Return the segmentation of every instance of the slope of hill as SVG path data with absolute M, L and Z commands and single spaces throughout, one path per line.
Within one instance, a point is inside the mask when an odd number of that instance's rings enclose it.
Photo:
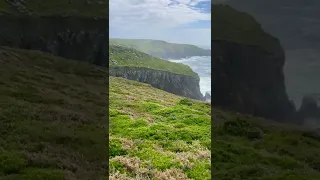
M 0 155 L 0 180 L 41 180 L 46 179 L 50 180 L 73 179 L 100 179 L 106 176 L 108 167 L 106 163 L 108 158 L 107 149 L 108 136 L 107 131 L 108 115 L 106 114 L 108 106 L 108 74 L 106 70 L 95 67 L 88 64 L 56 57 L 45 53 L 0 47 Z
M 110 145 L 109 149 L 111 178 L 127 176 L 170 177 L 182 178 L 189 177 L 197 179 L 210 179 L 210 105 L 201 102 L 188 100 L 165 92 L 144 84 L 119 78 L 110 77 L 110 90 L 108 86 L 108 73 L 106 69 L 91 65 L 87 63 L 69 60 L 36 51 L 29 51 L 0 47 L 0 118 L 1 122 L 0 131 L 0 179 L 44 179 L 61 180 L 64 176 L 68 179 L 100 179 L 104 177 L 109 166 L 105 164 L 108 158 L 107 149 L 107 123 L 110 123 Z M 108 122 L 107 107 L 110 98 L 110 122 Z
M 251 180 L 316 180 L 320 179 L 320 132 L 314 132 L 286 124 L 272 124 L 265 120 L 244 115 L 221 111 L 213 108 L 212 113 L 213 124 L 212 135 L 212 147 L 213 176 L 215 180 L 228 180 L 233 179 L 238 180 L 242 179 Z
M 210 157 L 211 142 L 210 139 L 210 114 L 211 110 L 210 105 L 202 102 L 188 100 L 151 87 L 149 85 L 112 77 L 110 79 L 110 147 L 109 151 L 110 161 L 110 171 L 112 180 L 121 179 L 188 179 L 203 180 L 210 179 L 211 172 Z
M 203 49 L 193 45 L 182 44 L 170 43 L 163 41 L 158 40 L 136 39 L 109 39 L 109 43 L 115 45 L 119 45 L 136 49 L 142 52 L 146 53 L 155 57 L 167 59 L 177 59 L 184 58 L 192 56 L 210 56 L 212 51 Z
M 105 69 L 85 63 L 61 58 L 35 51 L 20 50 L 1 47 L 0 52 L 0 165 L 0 179 L 8 180 L 31 179 L 50 179 L 54 180 L 69 179 L 96 179 L 107 178 L 105 174 L 108 167 L 105 163 L 107 159 L 107 134 L 106 124 L 110 123 L 110 142 L 109 146 L 110 170 L 110 179 L 145 179 L 156 176 L 160 179 L 209 179 L 211 156 L 213 164 L 213 174 L 216 180 L 242 179 L 278 180 L 318 180 L 320 176 L 320 136 L 297 127 L 274 124 L 261 119 L 212 108 L 207 104 L 182 98 L 151 87 L 149 85 L 114 77 L 109 77 L 110 87 L 108 89 L 108 73 Z M 106 113 L 109 99 L 110 122 Z M 210 115 L 214 120 L 210 123 Z M 213 139 L 209 140 L 211 132 Z
M 199 77 L 195 72 L 194 73 L 190 67 L 181 63 L 176 63 L 161 59 L 153 57 L 152 56 L 136 50 L 131 48 L 124 47 L 115 45 L 110 45 L 109 48 L 109 54 L 110 54 L 109 58 L 116 61 L 117 65 L 111 61 L 109 61 L 109 65 L 112 66 L 117 66 L 138 67 L 144 67 L 156 70 L 168 71 L 173 73 L 178 74 L 199 78 Z
M 109 63 L 110 67 L 109 72 L 110 76 L 122 77 L 128 79 L 137 81 L 149 84 L 155 87 L 163 90 L 177 95 L 191 98 L 201 100 L 203 96 L 200 91 L 199 83 L 200 79 L 198 75 L 188 66 L 180 63 L 176 63 L 170 62 L 166 60 L 155 58 L 150 55 L 143 53 L 131 48 L 115 45 L 109 45 Z

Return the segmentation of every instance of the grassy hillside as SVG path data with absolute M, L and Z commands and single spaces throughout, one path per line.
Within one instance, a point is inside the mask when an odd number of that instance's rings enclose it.
M 39 52 L 12 49 L 0 47 L 0 154 L 0 180 L 62 180 L 64 176 L 68 179 L 97 179 L 106 178 L 107 166 L 106 162 L 108 157 L 107 150 L 107 143 L 108 139 L 106 126 L 108 122 L 106 113 L 108 104 L 108 72 L 84 63 L 59 58 Z
M 65 59 L 39 52 L 22 50 L 0 47 L 0 118 L 1 122 L 0 131 L 0 179 L 11 180 L 29 179 L 36 180 L 48 179 L 52 180 L 71 179 L 106 179 L 107 163 L 107 127 L 108 119 L 107 115 L 108 97 L 108 73 L 103 68 L 99 68 L 89 64 Z M 207 180 L 210 175 L 210 106 L 200 102 L 192 102 L 140 83 L 119 78 L 110 78 L 110 164 L 111 178 L 148 176 L 149 177 L 196 177 Z
M 212 35 L 211 40 L 226 40 L 234 42 L 252 45 L 257 45 L 265 47 L 267 50 L 272 49 L 274 45 L 278 40 L 268 34 L 264 31 L 259 23 L 250 15 L 246 13 L 237 11 L 229 6 L 224 5 L 220 5 L 212 4 L 212 22 L 214 22 L 211 29 L 213 37 Z
M 251 180 L 316 180 L 320 179 L 320 133 L 312 132 L 296 127 L 288 125 L 272 124 L 262 119 L 255 118 L 248 116 L 221 111 L 217 109 L 213 109 L 212 113 L 213 119 L 213 127 L 212 132 L 213 136 L 212 143 L 212 148 L 213 175 L 216 180 L 228 180 L 233 179 L 238 180 L 242 179 Z
M 253 180 L 320 180 L 320 137 L 314 133 L 289 125 L 272 124 L 261 119 L 211 108 L 208 104 L 179 97 L 151 87 L 148 85 L 120 78 L 110 77 L 105 69 L 84 63 L 56 57 L 45 53 L 0 47 L 0 179 L 9 180 L 37 180 L 48 179 L 52 180 L 71 179 L 107 179 L 106 174 L 108 167 L 105 163 L 107 159 L 107 122 L 110 126 L 109 141 L 110 179 L 153 179 L 197 179 L 201 180 L 210 179 L 210 164 L 212 160 L 213 174 L 216 180 L 244 179 Z M 106 112 L 109 101 L 109 122 Z M 213 127 L 211 130 L 211 115 L 213 119 Z M 111 83 L 108 89 L 108 77 Z M 212 133 L 214 139 L 209 139 Z
M 211 110 L 210 105 L 201 102 L 184 99 L 157 89 L 151 88 L 151 86 L 132 81 L 125 80 L 121 78 L 110 78 L 110 148 L 109 150 L 111 179 L 125 179 L 125 177 L 132 179 L 192 179 L 201 180 L 210 179 L 210 155 L 211 144 L 210 137 L 210 114 Z
M 179 74 L 195 77 L 199 77 L 198 76 L 195 72 L 194 73 L 190 67 L 181 63 L 176 63 L 165 60 L 159 59 L 131 48 L 124 47 L 115 45 L 110 45 L 109 48 L 109 54 L 111 59 L 116 61 L 118 66 L 128 66 L 141 67 L 145 67 L 153 69 L 166 71 L 174 73 Z M 110 67 L 116 65 L 114 64 L 109 61 L 109 62 Z
M 182 44 L 170 43 L 163 41 L 158 40 L 138 39 L 111 39 L 110 38 L 109 43 L 113 45 L 119 45 L 132 48 L 151 55 L 155 57 L 165 58 L 176 55 L 177 56 L 195 56 L 205 54 L 207 55 L 211 53 L 209 53 L 205 50 L 196 46 L 192 45 Z
M 0 13 L 18 15 L 23 15 L 29 13 L 34 16 L 46 16 L 50 15 L 67 16 L 65 15 L 74 16 L 97 16 L 106 18 L 107 16 L 108 0 L 64 0 L 46 1 L 45 3 L 41 0 L 21 0 L 22 3 L 9 3 L 15 1 L 11 0 L 2 0 L 0 3 Z

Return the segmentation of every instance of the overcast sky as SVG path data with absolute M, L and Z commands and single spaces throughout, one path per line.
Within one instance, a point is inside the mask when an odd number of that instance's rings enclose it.
M 211 42 L 211 0 L 109 0 L 109 16 L 110 38 L 153 39 L 164 40 L 169 42 L 191 44 L 203 46 L 210 46 Z

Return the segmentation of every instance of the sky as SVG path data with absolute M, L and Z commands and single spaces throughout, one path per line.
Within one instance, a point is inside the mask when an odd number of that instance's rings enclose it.
M 109 0 L 109 28 L 110 38 L 146 39 L 153 39 L 162 40 L 174 43 L 192 44 L 200 46 L 206 46 L 210 47 L 211 41 L 211 0 Z

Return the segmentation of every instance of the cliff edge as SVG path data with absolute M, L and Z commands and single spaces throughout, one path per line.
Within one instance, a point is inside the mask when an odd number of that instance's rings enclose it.
M 6 46 L 24 49 L 39 50 L 70 59 L 74 59 L 88 62 L 103 66 L 107 63 L 107 53 L 108 31 L 107 27 L 108 21 L 106 12 L 104 12 L 107 5 L 105 1 L 79 1 L 75 2 L 67 1 L 52 1 L 43 4 L 41 1 L 32 1 L 22 0 L 18 1 L 8 0 L 0 4 L 0 20 L 1 24 L 0 31 L 0 46 Z
M 202 95 L 200 91 L 199 82 L 200 80 L 198 74 L 192 71 L 190 67 L 181 63 L 177 63 L 171 62 L 157 58 L 151 56 L 142 52 L 140 52 L 134 49 L 115 45 L 109 45 L 109 74 L 112 76 L 121 77 L 132 80 L 149 84 L 157 88 L 177 95 L 191 98 L 200 100 L 202 99 Z
M 277 120 L 286 120 L 290 118 L 295 111 L 295 107 L 289 100 L 285 89 L 283 69 L 285 58 L 284 51 L 280 44 L 279 40 L 264 32 L 259 23 L 251 16 L 245 13 L 239 12 L 229 6 L 219 5 L 212 5 L 212 22 L 214 22 L 212 29 L 212 49 L 214 50 L 212 54 L 212 101 L 213 105 L 222 107 L 240 112 Z

